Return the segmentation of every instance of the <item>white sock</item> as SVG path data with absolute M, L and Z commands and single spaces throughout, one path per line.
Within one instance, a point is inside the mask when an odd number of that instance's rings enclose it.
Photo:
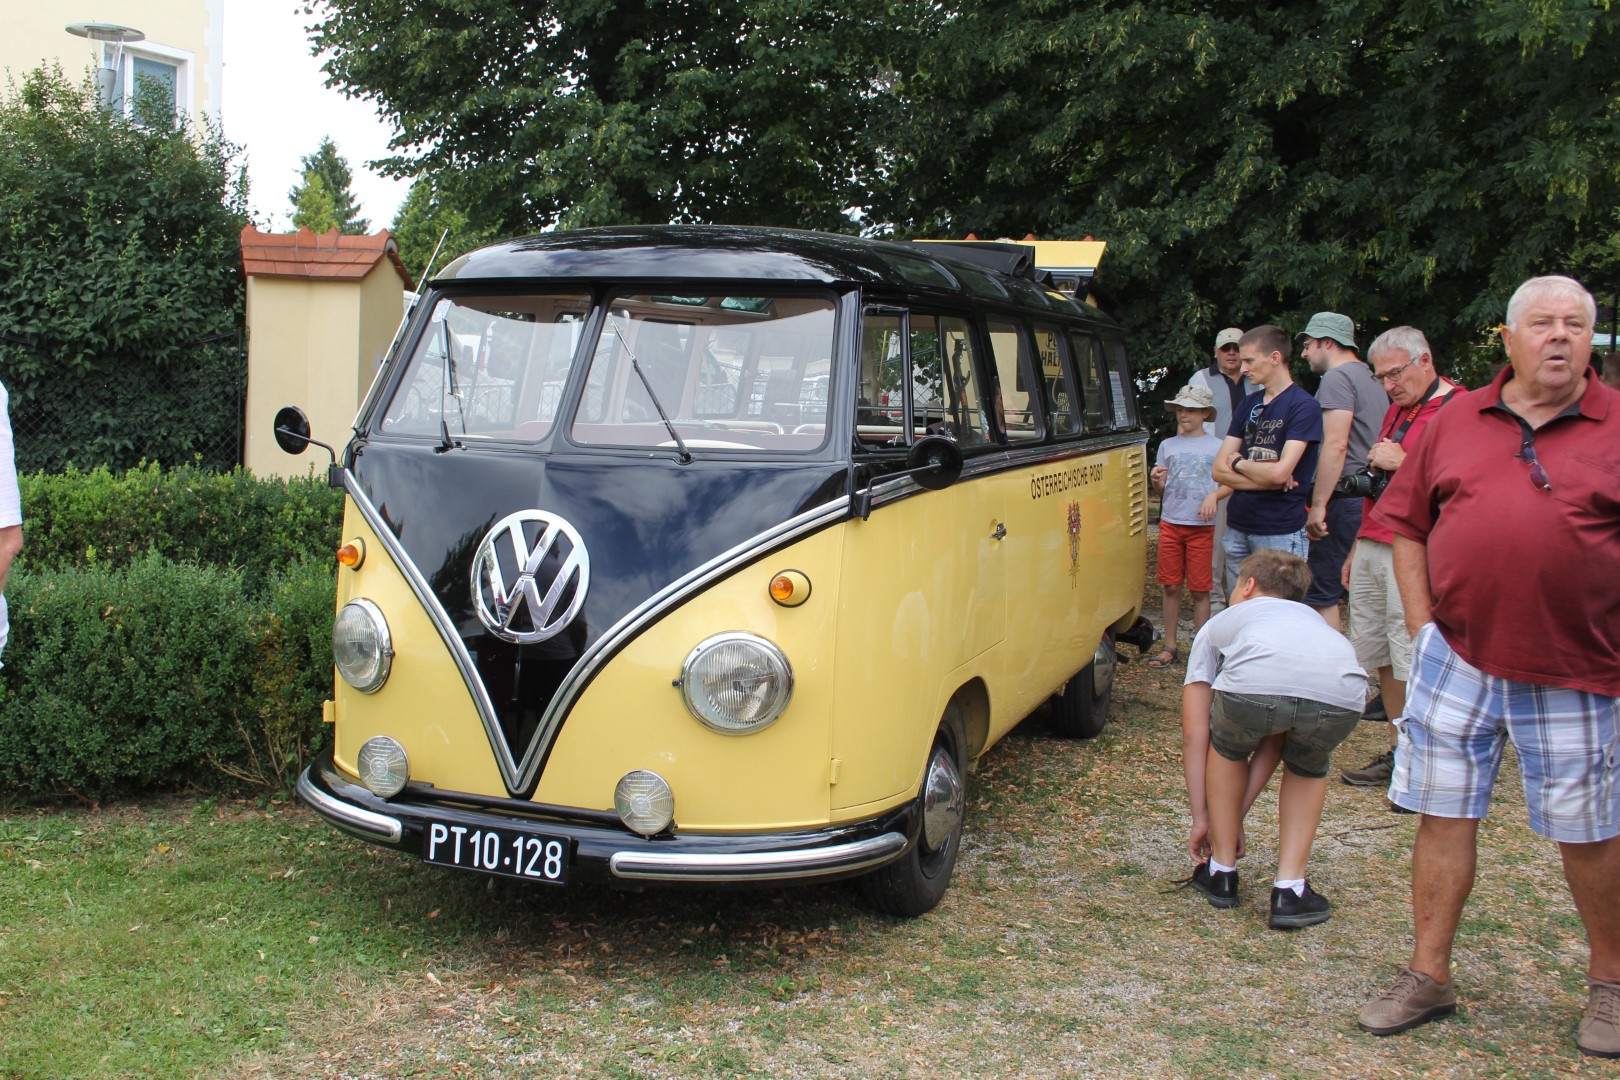
M 1209 869 L 1212 874 L 1219 873 L 1231 872 L 1235 870 L 1235 866 L 1225 866 L 1219 863 L 1211 857 L 1209 861 Z
M 1298 897 L 1302 896 L 1306 882 L 1305 879 L 1297 879 L 1283 880 L 1279 879 L 1274 882 L 1274 888 L 1291 890 Z

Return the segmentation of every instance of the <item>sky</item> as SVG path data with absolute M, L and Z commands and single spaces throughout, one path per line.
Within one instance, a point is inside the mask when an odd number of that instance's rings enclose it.
M 286 195 L 302 176 L 301 158 L 316 151 L 324 134 L 331 137 L 353 172 L 352 190 L 372 231 L 389 226 L 409 189 L 409 182 L 387 179 L 367 169 L 365 162 L 390 154 L 386 144 L 392 133 L 370 103 L 344 98 L 338 90 L 325 88 L 319 60 L 312 55 L 303 26 L 314 18 L 301 14 L 299 0 L 225 0 L 225 34 L 222 117 L 227 138 L 243 147 L 249 174 L 249 210 L 255 225 L 277 231 L 289 230 L 292 207 Z

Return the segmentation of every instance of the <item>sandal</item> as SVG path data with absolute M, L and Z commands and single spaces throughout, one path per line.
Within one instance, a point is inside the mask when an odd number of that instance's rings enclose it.
M 1179 661 L 1179 651 L 1173 648 L 1163 650 L 1147 662 L 1148 667 L 1154 669 L 1163 669 Z

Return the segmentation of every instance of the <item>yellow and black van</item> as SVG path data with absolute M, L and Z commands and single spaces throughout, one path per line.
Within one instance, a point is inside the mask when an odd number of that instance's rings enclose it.
M 597 876 L 621 883 L 764 883 L 860 876 L 875 906 L 905 916 L 929 911 L 944 894 L 958 851 L 970 763 L 1048 699 L 1056 728 L 1085 738 L 1104 726 L 1118 638 L 1152 639 L 1139 613 L 1145 564 L 1146 446 L 1119 327 L 1039 274 L 1029 246 L 890 243 L 783 230 L 691 226 L 562 231 L 482 249 L 453 262 L 423 292 L 369 393 L 332 479 L 347 493 L 334 636 L 333 746 L 300 777 L 299 795 L 338 829 L 443 866 L 550 884 Z M 307 446 L 308 423 L 290 407 L 276 424 L 285 449 Z

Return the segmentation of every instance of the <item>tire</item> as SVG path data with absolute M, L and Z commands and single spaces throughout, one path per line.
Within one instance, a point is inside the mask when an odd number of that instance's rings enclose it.
M 1051 726 L 1058 735 L 1069 738 L 1090 739 L 1100 734 L 1106 726 L 1117 659 L 1113 634 L 1105 632 L 1090 663 L 1070 680 L 1062 692 L 1050 700 Z
M 876 910 L 899 917 L 918 917 L 932 910 L 945 895 L 957 859 L 963 831 L 966 791 L 966 749 L 965 726 L 959 705 L 949 704 L 932 744 L 917 801 L 920 823 L 916 840 L 902 857 L 858 879 L 867 903 Z

